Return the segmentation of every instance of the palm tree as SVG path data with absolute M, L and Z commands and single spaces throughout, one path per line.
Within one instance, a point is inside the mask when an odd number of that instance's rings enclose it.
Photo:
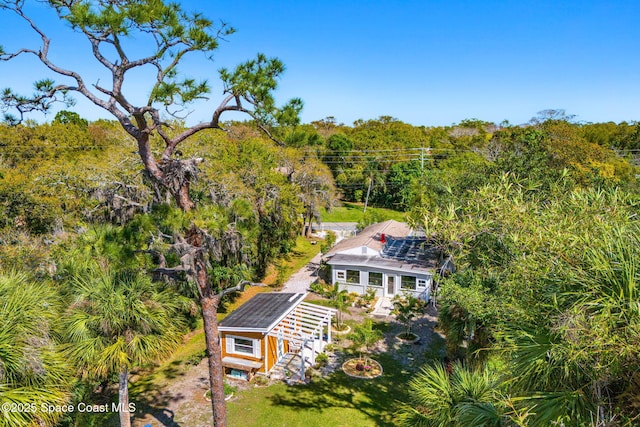
M 91 275 L 77 277 L 73 284 L 76 297 L 75 302 L 70 306 L 64 321 L 70 358 L 75 362 L 85 377 L 100 379 L 105 379 L 116 373 L 119 379 L 119 409 L 120 423 L 122 427 L 130 427 L 128 380 L 132 368 L 144 366 L 168 356 L 181 343 L 181 333 L 180 322 L 176 320 L 177 305 L 175 295 L 166 291 L 159 291 L 147 276 L 128 270 L 117 272 L 102 268 L 94 268 Z
M 567 342 L 562 333 L 545 329 L 532 330 L 518 328 L 514 330 L 506 330 L 504 336 L 510 345 L 505 348 L 511 358 L 509 368 L 512 378 L 510 391 L 518 396 L 517 407 L 532 414 L 527 423 L 532 426 L 565 425 L 589 425 L 597 405 L 589 396 L 589 369 L 580 362 L 580 351 Z
M 583 254 L 567 268 L 565 283 L 568 290 L 558 295 L 556 314 L 548 324 L 531 331 L 521 329 L 506 334 L 512 345 L 511 351 L 514 386 L 524 398 L 523 403 L 535 412 L 534 425 L 548 425 L 553 422 L 564 422 L 573 425 L 605 426 L 619 417 L 615 399 L 617 393 L 632 381 L 633 373 L 640 369 L 640 305 L 640 229 L 636 225 L 613 227 L 609 232 L 596 239 L 585 237 L 589 244 Z
M 506 425 L 507 417 L 503 414 L 501 398 L 498 392 L 500 385 L 499 377 L 495 372 L 485 367 L 478 369 L 472 369 L 457 362 L 452 364 L 451 370 L 441 363 L 423 367 L 419 374 L 410 381 L 409 386 L 412 402 L 402 403 L 400 411 L 396 415 L 396 420 L 401 426 L 422 427 L 434 427 L 499 426 Z
M 336 326 L 336 330 L 341 331 L 345 330 L 343 318 L 343 312 L 349 312 L 348 307 L 351 301 L 351 298 L 347 290 L 339 290 L 339 283 L 335 283 L 328 294 L 329 299 L 332 306 L 337 309 Z
M 68 402 L 71 376 L 71 370 L 58 349 L 51 330 L 52 323 L 59 317 L 57 297 L 50 287 L 33 282 L 24 274 L 14 272 L 0 273 L 0 405 L 3 409 L 0 413 L 0 427 L 43 426 L 54 426 L 62 413 L 58 411 L 40 411 L 43 405 L 61 405 Z
M 381 339 L 383 335 L 381 331 L 373 328 L 373 323 L 371 319 L 365 319 L 363 323 L 355 327 L 354 332 L 349 335 L 349 338 L 353 343 L 354 348 L 359 351 L 364 348 L 366 353 L 368 353 L 369 347 Z M 363 361 L 367 364 L 367 358 Z M 360 359 L 362 359 L 362 354 L 360 354 Z
M 392 314 L 395 314 L 398 321 L 404 325 L 405 330 L 401 337 L 408 340 L 412 338 L 411 328 L 413 321 L 424 308 L 426 304 L 425 302 L 412 295 L 407 293 L 404 295 L 395 297 L 393 301 L 393 307 Z M 414 339 L 415 335 L 413 335 Z

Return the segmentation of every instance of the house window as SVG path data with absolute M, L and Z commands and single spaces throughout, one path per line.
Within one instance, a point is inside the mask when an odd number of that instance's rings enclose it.
M 346 272 L 343 270 L 340 270 L 336 271 L 336 281 L 338 281 L 342 282 L 346 281 Z
M 234 336 L 226 336 L 227 349 L 227 353 L 231 353 L 235 354 L 246 355 L 258 358 L 260 357 L 260 340 Z
M 401 289 L 414 290 L 416 290 L 416 277 L 410 276 L 403 276 L 405 275 L 401 276 Z
M 423 288 L 427 287 L 428 281 L 425 279 L 417 279 L 417 287 L 419 288 Z
M 374 272 L 369 272 L 369 277 L 368 282 L 369 286 L 380 287 L 382 287 L 382 273 Z
M 347 270 L 346 273 L 346 279 L 347 283 L 351 283 L 358 284 L 360 283 L 360 271 L 358 270 Z

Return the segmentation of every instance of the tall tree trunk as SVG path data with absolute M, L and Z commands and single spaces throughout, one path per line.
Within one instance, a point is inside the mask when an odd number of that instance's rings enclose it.
M 175 195 L 176 202 L 181 209 L 186 212 L 191 210 L 195 208 L 195 204 L 192 200 L 189 195 L 189 186 L 188 182 L 183 182 L 179 190 Z
M 214 296 L 212 297 L 203 297 L 201 300 L 202 313 L 203 317 L 206 346 L 208 353 L 208 362 L 212 408 L 215 427 L 226 427 L 226 408 L 224 390 L 224 379 L 221 354 L 221 346 L 218 334 L 217 315 L 217 309 L 220 297 Z
M 128 378 L 129 373 L 127 368 L 125 367 L 119 374 L 119 409 L 120 427 L 131 427 L 131 419 L 129 409 L 129 401 Z
M 312 231 L 313 217 L 313 212 L 309 212 L 309 214 L 307 218 L 308 221 L 305 230 L 305 237 L 310 237 Z
M 222 363 L 221 350 L 217 321 L 217 311 L 221 296 L 216 294 L 209 280 L 203 251 L 199 249 L 194 258 L 195 278 L 199 291 L 206 345 L 208 356 L 208 362 L 213 421 L 213 427 L 226 427 L 226 405 L 224 391 L 224 379 Z M 188 242 L 195 247 L 202 248 L 204 239 L 200 231 L 194 229 L 193 233 L 187 238 Z

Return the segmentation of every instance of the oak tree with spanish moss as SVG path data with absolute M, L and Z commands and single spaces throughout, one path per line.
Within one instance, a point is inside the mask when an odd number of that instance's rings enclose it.
M 188 13 L 179 4 L 158 0 L 50 0 L 46 3 L 58 17 L 88 41 L 88 49 L 98 68 L 111 77 L 108 81 L 91 81 L 80 73 L 75 65 L 68 67 L 50 54 L 53 41 L 28 11 L 29 4 L 23 0 L 0 0 L 0 9 L 4 14 L 13 13 L 37 34 L 40 40 L 39 46 L 19 48 L 11 51 L 0 48 L 0 61 L 10 61 L 20 57 L 30 56 L 45 66 L 51 75 L 63 79 L 60 83 L 49 77 L 36 82 L 34 94 L 22 95 L 9 88 L 0 92 L 0 98 L 8 123 L 18 123 L 33 111 L 48 112 L 56 102 L 73 105 L 72 93 L 79 94 L 112 115 L 135 142 L 147 177 L 159 203 L 171 198 L 185 212 L 197 208 L 189 187 L 197 178 L 202 158 L 180 158 L 180 144 L 207 129 L 223 129 L 221 120 L 225 113 L 238 112 L 246 114 L 272 139 L 271 129 L 274 125 L 297 124 L 302 101 L 294 98 L 283 106 L 277 107 L 273 94 L 285 65 L 279 60 L 262 54 L 232 69 L 221 69 L 218 73 L 223 85 L 220 102 L 211 107 L 210 119 L 182 129 L 173 129 L 169 121 L 186 118 L 194 102 L 208 99 L 212 88 L 207 80 L 199 81 L 182 73 L 178 68 L 189 55 L 204 53 L 210 60 L 220 41 L 235 31 L 225 23 L 217 24 L 198 13 Z M 200 226 L 193 224 L 173 245 L 180 248 L 181 262 L 178 266 L 161 265 L 159 272 L 168 276 L 188 278 L 196 284 L 203 317 L 208 352 L 214 426 L 226 426 L 222 365 L 216 318 L 217 309 L 223 295 L 232 291 L 210 280 L 208 256 L 224 245 Z M 136 103 L 128 85 L 139 73 L 147 73 L 147 98 Z M 153 141 L 160 141 L 163 149 L 158 153 L 154 152 Z M 147 53 L 133 57 L 142 50 Z

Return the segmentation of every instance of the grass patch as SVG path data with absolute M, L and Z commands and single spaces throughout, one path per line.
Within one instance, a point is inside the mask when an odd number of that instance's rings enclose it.
M 362 203 L 350 203 L 344 202 L 342 206 L 334 207 L 330 212 L 323 208 L 321 210 L 321 220 L 324 222 L 360 222 L 365 214 L 363 211 L 364 207 Z M 406 221 L 406 213 L 390 209 L 383 208 L 367 207 L 367 212 L 378 217 L 383 221 L 392 219 L 397 221 L 404 222 Z
M 283 384 L 274 385 L 267 388 L 255 388 L 240 392 L 238 400 L 229 402 L 228 407 L 228 425 L 241 425 L 245 427 L 258 426 L 303 426 L 307 427 L 342 426 L 394 426 L 393 415 L 398 406 L 398 402 L 408 399 L 406 383 L 410 377 L 398 362 L 387 354 L 372 356 L 382 365 L 384 372 L 382 376 L 371 380 L 352 378 L 339 371 L 325 378 L 316 379 L 307 385 L 288 386 Z
M 279 286 L 278 281 L 280 273 L 280 280 L 283 284 L 293 274 L 302 268 L 310 262 L 312 258 L 320 252 L 320 243 L 312 244 L 315 240 L 307 238 L 303 236 L 298 236 L 296 242 L 296 247 L 284 259 L 280 260 L 278 268 L 271 268 L 267 276 L 263 279 L 263 283 L 272 286 Z M 278 270 L 281 270 L 279 274 Z
M 151 372 L 146 373 L 138 378 L 134 379 L 130 384 L 130 393 L 133 397 L 152 394 L 159 388 L 165 385 L 184 374 L 189 367 L 195 363 L 195 359 L 201 355 L 204 357 L 206 347 L 205 344 L 204 331 L 200 329 L 189 334 L 185 343 L 178 348 L 172 357 L 162 363 L 161 365 Z

